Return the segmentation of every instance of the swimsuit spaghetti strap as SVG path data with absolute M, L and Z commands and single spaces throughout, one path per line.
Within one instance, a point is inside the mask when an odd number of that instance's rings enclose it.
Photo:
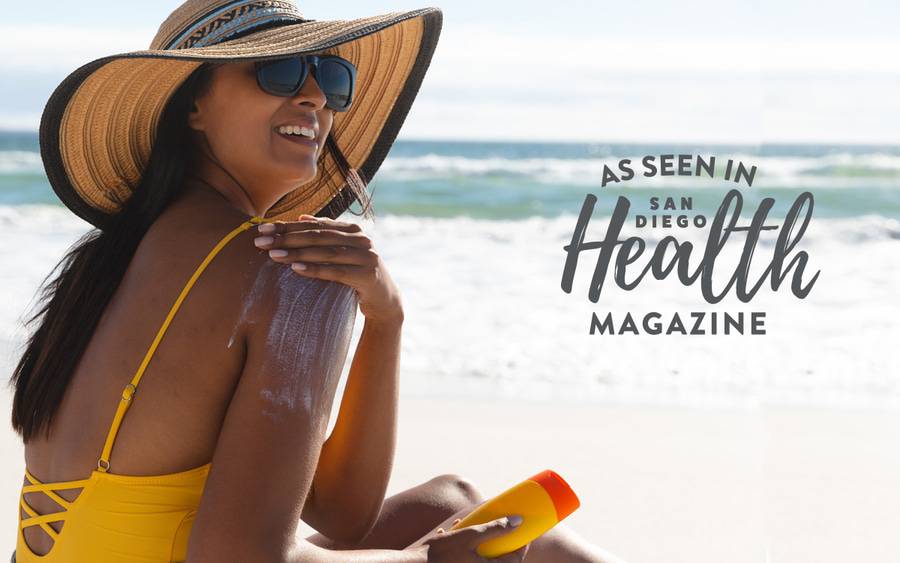
M 106 439 L 102 452 L 97 464 L 98 472 L 108 472 L 110 467 L 109 460 L 114 443 L 119 427 L 126 412 L 130 406 L 140 380 L 150 360 L 181 304 L 196 281 L 211 261 L 228 242 L 240 233 L 250 228 L 255 224 L 270 221 L 258 216 L 253 216 L 230 232 L 211 250 L 203 261 L 198 267 L 181 292 L 152 343 L 134 377 L 125 387 Z

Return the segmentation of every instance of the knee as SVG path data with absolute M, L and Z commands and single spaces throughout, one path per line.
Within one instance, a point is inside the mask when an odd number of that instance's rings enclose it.
M 479 503 L 484 500 L 480 492 L 471 481 L 457 474 L 448 473 L 432 478 L 431 483 L 439 488 L 450 496 L 460 499 L 464 505 Z

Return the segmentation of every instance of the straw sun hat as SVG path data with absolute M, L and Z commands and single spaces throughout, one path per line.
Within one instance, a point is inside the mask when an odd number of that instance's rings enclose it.
M 320 21 L 304 18 L 294 2 L 275 0 L 187 0 L 162 23 L 149 49 L 104 57 L 82 66 L 63 80 L 47 102 L 40 124 L 41 153 L 49 181 L 63 203 L 88 222 L 100 227 L 131 196 L 149 159 L 161 113 L 173 93 L 202 62 L 231 62 L 280 58 L 291 55 L 327 50 L 352 62 L 358 68 L 354 101 L 349 111 L 335 113 L 331 135 L 349 164 L 368 183 L 388 153 L 417 93 L 434 51 L 442 26 L 442 11 L 432 7 L 349 20 Z M 268 218 L 292 220 L 304 213 L 337 218 L 355 199 L 329 150 L 323 150 L 316 178 L 285 195 L 264 216 Z

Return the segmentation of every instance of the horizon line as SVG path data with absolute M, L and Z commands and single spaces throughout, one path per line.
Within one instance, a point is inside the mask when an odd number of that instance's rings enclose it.
M 900 147 L 900 138 L 896 141 L 847 141 L 825 140 L 795 139 L 748 141 L 714 139 L 640 139 L 575 139 L 571 140 L 557 139 L 540 141 L 518 138 L 504 138 L 500 137 L 480 138 L 398 136 L 395 142 L 472 143 L 499 144 L 547 144 L 554 145 L 577 144 L 618 145 L 661 145 L 670 144 L 675 145 L 696 144 L 720 146 L 751 147 L 778 145 L 826 146 L 845 147 L 849 146 L 860 147 Z M 8 128 L 0 125 L 0 134 L 8 133 L 15 134 L 39 134 L 39 130 L 30 128 Z

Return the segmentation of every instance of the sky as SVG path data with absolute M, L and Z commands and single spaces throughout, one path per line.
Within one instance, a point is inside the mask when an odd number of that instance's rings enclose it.
M 900 4 L 894 0 L 841 2 L 795 0 L 738 2 L 639 0 L 633 2 L 500 0 L 448 0 L 433 3 L 381 0 L 331 2 L 297 1 L 306 18 L 349 19 L 437 4 L 444 13 L 444 29 L 428 73 L 399 138 L 546 141 L 762 143 L 780 142 L 900 144 L 900 37 L 896 33 Z M 0 30 L 0 128 L 36 129 L 43 106 L 55 86 L 73 69 L 100 56 L 147 48 L 160 23 L 180 2 L 157 0 L 118 2 L 45 0 L 41 3 L 15 3 L 5 8 Z

